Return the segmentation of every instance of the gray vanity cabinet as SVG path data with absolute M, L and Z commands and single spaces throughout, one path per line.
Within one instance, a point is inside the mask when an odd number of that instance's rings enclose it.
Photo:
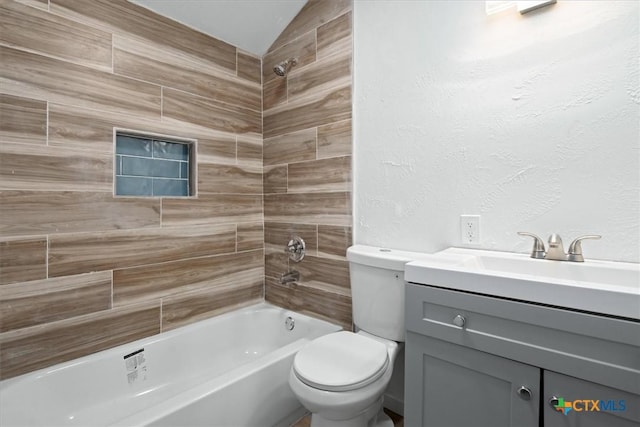
M 412 427 L 529 427 L 640 427 L 640 323 L 633 321 L 578 312 L 424 285 L 408 284 L 406 288 L 405 397 L 405 425 Z M 576 409 L 565 414 L 554 409 L 559 399 L 577 404 Z M 593 402 L 578 402 L 584 400 L 604 402 L 604 410 L 593 410 Z M 590 410 L 584 410 L 582 405 L 587 405 Z
M 409 373 L 405 395 L 405 404 L 411 411 L 405 410 L 405 426 L 457 427 L 461 426 L 486 427 L 508 426 L 537 427 L 539 418 L 540 372 L 538 368 L 523 364 L 465 347 L 410 332 L 408 332 L 406 342 L 405 372 Z
M 544 427 L 638 427 L 640 423 L 640 396 L 576 378 L 544 370 L 544 383 L 546 400 L 543 404 L 544 409 L 543 413 Z M 549 401 L 554 397 L 560 396 L 574 404 L 579 401 L 576 408 L 569 411 L 566 415 L 555 410 L 553 405 Z

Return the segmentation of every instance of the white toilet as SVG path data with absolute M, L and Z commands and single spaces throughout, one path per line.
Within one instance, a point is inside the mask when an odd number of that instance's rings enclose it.
M 393 427 L 392 421 L 382 411 L 383 395 L 391 377 L 395 358 L 404 340 L 404 264 L 419 257 L 418 253 L 391 250 L 359 245 L 348 248 L 347 257 L 349 261 L 354 322 L 357 333 L 342 331 L 323 336 L 311 342 L 297 353 L 289 377 L 290 387 L 299 400 L 312 414 L 311 427 Z

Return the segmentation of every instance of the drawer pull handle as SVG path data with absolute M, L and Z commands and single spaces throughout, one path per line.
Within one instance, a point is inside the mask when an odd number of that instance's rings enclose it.
M 521 386 L 517 391 L 518 394 L 520 398 L 527 401 L 531 399 L 532 394 L 530 389 L 524 386 Z
M 458 326 L 458 327 L 462 328 L 464 327 L 466 322 L 466 318 L 463 316 L 459 314 L 455 316 L 455 317 L 453 320 L 454 325 Z

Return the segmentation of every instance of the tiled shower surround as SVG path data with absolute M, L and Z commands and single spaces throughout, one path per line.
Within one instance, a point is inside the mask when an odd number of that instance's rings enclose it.
M 351 241 L 351 1 L 310 0 L 265 56 L 263 69 L 259 58 L 123 0 L 0 0 L 0 22 L 3 28 L 0 44 L 0 377 L 7 378 L 128 342 L 264 299 L 351 327 L 351 311 L 345 250 Z M 196 141 L 197 186 L 195 197 L 114 197 L 114 128 Z M 277 278 L 289 268 L 282 251 L 292 232 L 307 240 L 308 256 L 294 267 L 302 273 L 300 283 L 282 287 Z M 276 78 L 268 69 L 290 55 L 301 60 L 287 78 Z

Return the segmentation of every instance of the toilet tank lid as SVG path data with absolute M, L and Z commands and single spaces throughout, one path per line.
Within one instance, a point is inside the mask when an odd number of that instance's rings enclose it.
M 430 254 L 425 253 L 405 251 L 364 245 L 355 245 L 347 248 L 347 258 L 350 263 L 354 263 L 386 269 L 397 271 L 404 271 L 404 267 L 407 262 L 418 260 Z

